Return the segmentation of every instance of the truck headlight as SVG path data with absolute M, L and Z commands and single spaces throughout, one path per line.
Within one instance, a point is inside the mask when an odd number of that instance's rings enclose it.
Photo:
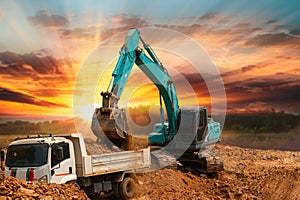
M 38 182 L 45 183 L 47 183 L 47 175 L 46 175 L 42 176 L 42 177 L 38 179 Z

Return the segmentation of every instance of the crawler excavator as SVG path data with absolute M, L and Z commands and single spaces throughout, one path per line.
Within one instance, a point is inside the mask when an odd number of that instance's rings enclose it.
M 161 121 L 154 126 L 153 132 L 148 134 L 148 144 L 155 149 L 162 149 L 176 158 L 183 166 L 187 166 L 205 173 L 214 173 L 223 170 L 223 163 L 221 157 L 215 152 L 211 148 L 215 143 L 221 140 L 221 132 L 220 123 L 214 121 L 208 117 L 207 111 L 204 106 L 186 106 L 179 107 L 177 95 L 175 86 L 167 70 L 160 61 L 152 49 L 149 44 L 145 43 L 140 34 L 140 31 L 136 29 L 130 29 L 126 37 L 124 45 L 121 48 L 119 58 L 112 74 L 111 80 L 106 91 L 101 93 L 102 97 L 102 107 L 96 108 L 93 116 L 92 127 L 93 133 L 99 138 L 103 138 L 103 134 L 115 145 L 126 150 L 130 149 L 130 141 L 131 134 L 128 126 L 125 109 L 118 107 L 118 103 L 134 64 L 138 66 L 157 88 L 159 96 L 161 109 Z M 167 120 L 165 120 L 162 105 L 163 100 L 167 115 Z M 158 151 L 155 155 L 159 157 L 162 153 Z M 141 41 L 142 47 L 138 46 Z

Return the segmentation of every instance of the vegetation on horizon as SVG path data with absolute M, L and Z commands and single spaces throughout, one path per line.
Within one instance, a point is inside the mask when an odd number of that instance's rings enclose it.
M 51 121 L 35 122 L 23 121 L 19 120 L 6 122 L 0 124 L 0 134 L 13 135 L 21 135 L 42 134 L 57 134 L 68 133 L 72 133 L 76 132 L 76 130 L 73 119 L 69 119 L 71 120 L 55 120 Z
M 283 112 L 268 112 L 264 113 L 260 113 L 242 114 L 233 114 L 227 115 L 224 127 L 225 130 L 232 130 L 236 131 L 240 133 L 254 133 L 252 134 L 261 133 L 279 133 L 288 132 L 294 129 L 300 125 L 300 115 L 296 116 L 292 114 L 288 114 Z

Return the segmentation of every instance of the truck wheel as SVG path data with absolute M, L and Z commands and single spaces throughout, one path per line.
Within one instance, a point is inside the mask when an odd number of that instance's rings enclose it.
M 122 198 L 126 200 L 130 199 L 130 198 L 134 197 L 136 189 L 135 181 L 130 177 L 127 177 L 120 183 L 119 188 L 119 193 Z

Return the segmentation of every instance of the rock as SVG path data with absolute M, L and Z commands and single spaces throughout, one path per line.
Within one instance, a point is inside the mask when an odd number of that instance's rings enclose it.
M 34 190 L 21 187 L 21 188 L 18 189 L 17 192 L 20 193 L 25 196 L 32 196 L 35 191 Z

